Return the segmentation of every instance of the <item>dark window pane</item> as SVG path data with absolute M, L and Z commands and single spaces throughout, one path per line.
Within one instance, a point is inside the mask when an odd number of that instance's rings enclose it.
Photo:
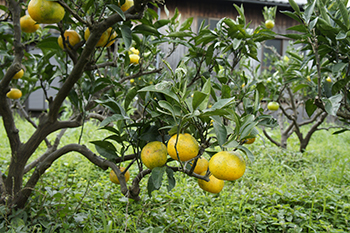
M 265 43 L 265 45 L 262 50 L 262 69 L 267 69 L 271 64 L 271 56 L 275 55 L 274 54 L 274 52 L 269 48 L 274 48 L 275 52 L 277 52 L 280 56 L 282 53 L 282 40 L 278 39 L 275 39 L 271 40 L 267 40 Z

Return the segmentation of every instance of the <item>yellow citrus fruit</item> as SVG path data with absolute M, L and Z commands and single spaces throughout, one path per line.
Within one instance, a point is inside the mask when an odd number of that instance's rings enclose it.
M 167 161 L 167 149 L 165 145 L 161 142 L 157 141 L 153 141 L 146 144 L 141 151 L 141 159 L 143 163 L 147 168 L 152 169 L 156 167 L 160 167 L 164 165 Z
M 66 30 L 64 33 L 65 40 L 66 46 L 66 47 L 70 49 L 69 43 L 70 44 L 72 48 L 73 47 L 81 41 L 81 37 L 80 36 L 76 31 L 72 30 Z M 63 40 L 61 34 L 58 38 L 58 43 L 61 48 L 64 49 Z
M 136 81 L 133 79 L 131 79 L 129 80 L 130 84 L 132 84 Z
M 25 15 L 20 18 L 20 26 L 22 31 L 26 33 L 32 33 L 38 30 L 40 26 L 37 22 L 32 19 L 29 15 Z
M 24 70 L 22 69 L 16 73 L 13 77 L 13 79 L 18 79 L 22 78 L 24 74 Z
M 245 83 L 244 82 L 241 86 L 243 89 L 245 87 Z
M 249 138 L 245 139 L 245 144 L 251 144 L 255 142 L 256 138 L 255 137 L 253 138 Z
M 112 182 L 116 184 L 120 184 L 119 180 L 117 176 L 113 170 L 111 170 L 109 176 L 109 177 L 111 181 Z M 125 183 L 126 182 L 130 179 L 130 172 L 128 171 L 126 171 L 124 175 L 125 179 Z M 120 167 L 120 171 L 123 172 L 125 169 L 125 167 Z
M 139 53 L 140 53 L 138 49 L 136 49 L 133 47 L 131 47 L 129 51 L 129 54 L 134 54 L 139 55 Z
M 108 30 L 106 30 L 101 36 L 98 42 L 97 41 L 96 47 L 102 47 L 106 45 L 108 41 L 109 36 L 108 34 Z M 87 28 L 84 33 L 84 39 L 87 41 L 90 35 L 90 31 L 89 28 Z
M 266 20 L 265 23 L 266 28 L 271 29 L 275 26 L 275 22 L 273 20 L 269 19 L 270 20 Z
M 201 188 L 206 191 L 212 193 L 216 194 L 217 193 L 221 192 L 224 186 L 224 180 L 222 180 L 218 179 L 212 175 L 210 175 L 209 178 L 210 179 L 208 182 L 204 180 L 200 179 L 198 179 L 198 183 L 200 187 Z M 204 176 L 206 173 L 207 172 L 202 172 L 200 175 Z
M 107 29 L 107 31 L 108 35 L 106 44 L 103 46 L 107 47 L 111 46 L 116 40 L 117 36 L 116 30 L 115 32 L 114 30 L 112 34 L 112 29 L 111 27 Z
M 326 80 L 328 82 L 332 82 L 332 79 L 329 77 L 327 77 Z
M 139 63 L 139 59 L 140 59 L 139 55 L 135 54 L 131 54 L 129 55 L 130 61 L 130 63 L 138 64 Z
M 21 90 L 20 90 L 16 88 L 11 88 L 11 90 L 7 93 L 7 97 L 11 99 L 18 99 L 22 97 L 22 93 Z
M 64 8 L 57 2 L 53 1 L 43 0 L 31 0 L 28 5 L 28 12 L 32 19 L 37 22 L 40 23 L 50 24 L 59 22 L 64 18 L 65 12 Z
M 209 163 L 207 159 L 201 156 L 197 161 L 197 163 L 195 167 L 193 172 L 197 174 L 200 174 L 207 171 Z M 194 162 L 192 162 L 191 166 L 192 166 Z
M 119 8 L 121 8 L 123 12 L 127 11 L 128 9 L 134 5 L 134 1 L 132 0 L 125 0 L 125 3 Z
M 178 139 L 178 141 L 176 145 L 176 148 L 178 152 L 179 157 L 181 161 L 187 161 L 197 156 L 199 151 L 199 147 L 198 143 L 195 139 L 194 137 L 187 133 L 183 134 L 179 134 Z M 167 146 L 167 151 L 170 156 L 174 159 L 177 160 L 177 154 L 175 149 L 175 145 L 177 137 L 177 133 L 169 139 Z
M 232 181 L 238 179 L 243 176 L 244 173 L 246 168 L 246 164 L 245 161 L 238 151 L 222 151 L 217 153 L 210 159 L 209 164 L 209 170 L 211 171 L 212 175 L 219 179 Z
M 275 111 L 279 109 L 279 103 L 272 101 L 274 102 L 269 102 L 267 106 L 268 109 L 272 111 Z
M 309 75 L 307 77 L 308 82 L 309 81 L 311 81 L 311 79 Z

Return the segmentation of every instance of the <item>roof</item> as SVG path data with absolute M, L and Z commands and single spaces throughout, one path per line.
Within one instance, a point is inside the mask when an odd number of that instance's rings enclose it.
M 255 4 L 270 5 L 282 6 L 286 7 L 290 7 L 289 1 L 287 0 L 231 0 L 231 1 L 243 3 L 251 3 Z M 305 5 L 307 2 L 307 0 L 293 0 L 300 6 Z

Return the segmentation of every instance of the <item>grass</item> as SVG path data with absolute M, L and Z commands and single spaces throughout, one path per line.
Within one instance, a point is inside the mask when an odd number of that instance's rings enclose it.
M 332 136 L 328 131 L 319 131 L 313 137 L 305 153 L 294 152 L 298 149 L 296 137 L 292 137 L 288 142 L 289 150 L 282 150 L 259 138 L 250 147 L 255 156 L 255 162 L 249 164 L 245 175 L 237 181 L 225 183 L 224 189 L 220 194 L 214 195 L 203 191 L 197 186 L 197 181 L 182 174 L 176 174 L 176 187 L 169 193 L 165 186 L 149 197 L 146 190 L 147 179 L 142 180 L 141 201 L 137 202 L 124 198 L 121 194 L 118 186 L 110 182 L 108 176 L 109 170 L 103 171 L 93 165 L 76 153 L 69 154 L 57 161 L 40 181 L 25 210 L 16 212 L 11 216 L 6 216 L 5 221 L 0 221 L 0 232 L 8 231 L 17 232 L 171 232 L 350 232 L 350 171 L 349 154 L 350 132 Z M 85 128 L 85 133 L 82 142 L 92 148 L 88 141 L 104 137 L 102 130 L 97 132 L 94 124 L 88 123 Z M 7 140 L 0 142 L 0 166 L 3 172 L 8 164 L 6 160 L 9 156 Z M 62 144 L 79 141 L 80 129 L 74 129 L 68 131 L 62 140 Z M 21 132 L 31 133 L 31 128 L 24 122 L 18 126 Z M 136 171 L 131 171 L 131 177 L 136 176 Z M 2 138 L 7 138 L 2 129 L 1 132 Z M 277 131 L 271 133 L 278 135 Z

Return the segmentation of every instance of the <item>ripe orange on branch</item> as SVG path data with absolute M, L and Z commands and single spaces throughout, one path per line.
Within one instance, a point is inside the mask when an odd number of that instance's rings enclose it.
M 22 69 L 16 73 L 13 77 L 13 79 L 18 79 L 22 78 L 24 74 L 24 70 Z
M 121 8 L 123 12 L 127 11 L 128 9 L 134 5 L 134 1 L 132 0 L 125 0 L 125 3 L 119 8 Z
M 32 33 L 38 30 L 40 26 L 37 22 L 32 19 L 29 15 L 25 15 L 20 18 L 20 26 L 22 31 L 26 33 Z
M 212 175 L 219 179 L 232 181 L 238 179 L 244 175 L 246 167 L 246 163 L 244 159 L 238 151 L 222 151 L 217 153 L 210 159 L 209 164 L 209 170 L 211 171 Z
M 200 179 L 198 179 L 198 183 L 201 189 L 202 189 L 205 191 L 216 194 L 222 191 L 222 190 L 224 186 L 224 180 L 222 180 L 218 179 L 212 175 L 210 175 L 209 178 L 210 179 L 208 182 L 204 180 Z M 202 172 L 200 175 L 204 176 L 206 173 L 207 172 Z
M 160 167 L 164 165 L 167 161 L 167 151 L 166 147 L 162 142 L 158 141 L 153 141 L 145 145 L 141 151 L 141 159 L 143 163 L 147 168 L 152 169 L 156 167 Z
M 203 172 L 207 171 L 209 164 L 208 160 L 202 156 L 198 158 L 197 163 L 195 167 L 193 172 L 197 174 L 201 174 Z M 191 164 L 192 167 L 194 163 L 194 160 Z
M 183 134 L 179 134 L 178 139 L 175 150 L 175 145 L 177 138 L 177 134 L 174 135 L 169 139 L 167 147 L 168 154 L 175 160 L 178 160 L 176 150 L 177 149 L 179 157 L 181 161 L 187 161 L 194 158 L 198 155 L 199 150 L 199 146 L 198 143 L 193 136 L 187 133 Z
M 120 184 L 120 182 L 117 176 L 113 170 L 111 170 L 110 173 L 109 177 L 111 181 L 112 182 L 116 184 Z M 128 171 L 126 171 L 124 175 L 125 179 L 125 183 L 126 182 L 130 179 L 130 172 Z M 125 167 L 120 167 L 120 171 L 123 172 L 125 169 Z
M 65 13 L 64 9 L 58 2 L 45 0 L 31 0 L 28 5 L 28 12 L 31 18 L 35 21 L 39 23 L 51 24 L 60 22 L 64 17 Z
M 22 97 L 22 93 L 21 90 L 20 90 L 16 88 L 11 88 L 11 90 L 7 93 L 7 97 L 11 99 L 18 99 Z
M 69 50 L 71 45 L 71 47 L 73 47 L 81 41 L 81 37 L 80 36 L 76 31 L 72 30 L 66 30 L 64 33 L 66 47 L 67 47 Z M 63 39 L 61 35 L 58 38 L 58 43 L 61 48 L 64 49 Z M 70 44 L 70 46 L 68 45 Z

